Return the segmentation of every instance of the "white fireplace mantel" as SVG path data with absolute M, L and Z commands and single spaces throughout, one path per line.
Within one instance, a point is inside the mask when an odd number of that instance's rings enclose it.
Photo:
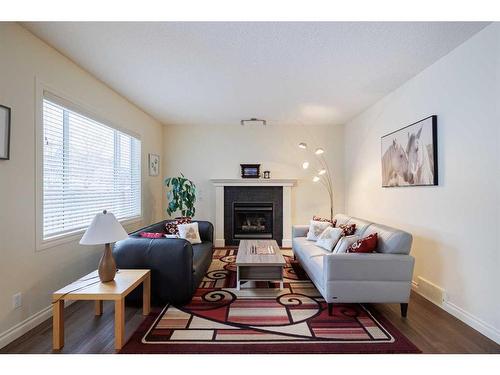
M 292 187 L 296 185 L 297 181 L 296 179 L 247 179 L 240 178 L 238 179 L 211 179 L 216 188 L 216 199 L 215 246 L 218 247 L 225 247 L 224 228 L 224 186 L 283 186 L 283 230 L 282 247 L 291 247 L 292 243 L 292 235 L 291 231 L 292 227 L 292 214 L 291 210 L 292 204 L 291 200 L 292 198 L 291 191 Z

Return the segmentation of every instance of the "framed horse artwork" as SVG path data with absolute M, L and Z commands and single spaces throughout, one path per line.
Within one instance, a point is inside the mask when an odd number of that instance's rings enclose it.
M 382 180 L 382 187 L 411 186 L 431 186 L 438 185 L 437 141 L 437 116 L 433 115 L 381 137 L 381 158 Z

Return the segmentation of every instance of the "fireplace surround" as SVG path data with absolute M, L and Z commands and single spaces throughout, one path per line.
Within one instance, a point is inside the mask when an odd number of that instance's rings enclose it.
M 256 239 L 251 235 L 264 238 L 263 227 L 264 218 L 267 224 L 271 224 L 272 229 L 267 225 L 265 238 L 275 239 L 281 247 L 291 247 L 291 232 L 292 222 L 291 218 L 292 196 L 292 188 L 298 180 L 292 179 L 212 179 L 216 192 L 215 243 L 215 247 L 236 246 L 242 237 Z M 251 222 L 245 224 L 245 228 L 239 228 L 236 222 L 236 232 L 234 224 L 237 220 L 242 220 L 239 214 L 235 213 L 234 207 L 239 208 L 237 211 L 245 213 Z M 260 214 L 256 216 L 245 209 L 249 207 Z M 272 203 L 272 223 L 269 212 Z
M 274 215 L 274 202 L 254 202 L 234 202 L 232 210 L 233 214 L 231 240 L 252 239 L 273 239 Z

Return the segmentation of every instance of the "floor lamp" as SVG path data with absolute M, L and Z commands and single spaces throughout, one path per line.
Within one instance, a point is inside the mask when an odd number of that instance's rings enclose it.
M 324 186 L 328 193 L 330 202 L 330 219 L 333 219 L 333 187 L 330 170 L 326 161 L 324 157 L 325 152 L 323 148 L 316 148 L 314 152 L 314 158 L 318 161 L 319 165 L 313 178 L 312 181 L 316 183 L 320 182 Z M 310 162 L 306 160 L 302 163 L 302 167 L 305 171 L 311 167 Z M 298 145 L 299 149 L 308 150 L 308 145 L 304 142 L 300 142 Z

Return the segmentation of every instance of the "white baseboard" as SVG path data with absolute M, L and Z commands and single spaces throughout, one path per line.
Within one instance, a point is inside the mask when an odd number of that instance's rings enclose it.
M 4 332 L 0 334 L 0 349 L 4 347 L 10 343 L 23 335 L 43 322 L 52 316 L 52 304 L 37 313 L 31 316 Z M 66 301 L 65 304 L 66 307 L 70 305 L 76 301 Z
M 500 330 L 499 330 L 475 316 L 456 305 L 450 302 L 445 300 L 443 304 L 442 308 L 449 313 L 468 325 L 478 331 L 498 344 L 500 344 Z
M 455 317 L 479 332 L 500 345 L 500 332 L 499 330 L 456 305 L 448 301 L 446 297 L 446 293 L 444 293 L 443 299 L 441 303 L 438 303 L 429 298 L 424 294 L 419 291 L 419 285 L 416 281 L 412 281 L 412 290 L 444 310 Z

